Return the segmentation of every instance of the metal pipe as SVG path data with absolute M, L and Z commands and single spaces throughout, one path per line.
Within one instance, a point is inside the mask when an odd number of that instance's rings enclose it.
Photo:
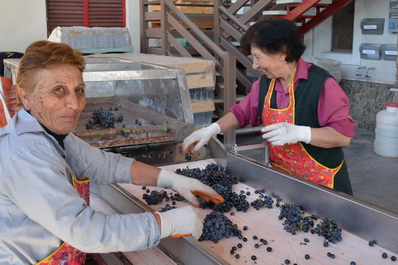
M 366 66 L 359 66 L 361 67 L 357 67 L 356 74 L 356 80 L 357 80 L 361 79 L 359 78 L 362 77 L 362 72 L 359 70 L 365 70 L 366 68 Z
M 367 68 L 366 69 L 365 78 L 367 79 L 371 79 L 371 75 L 370 77 L 369 73 L 370 70 L 375 70 L 375 67 L 369 67 Z

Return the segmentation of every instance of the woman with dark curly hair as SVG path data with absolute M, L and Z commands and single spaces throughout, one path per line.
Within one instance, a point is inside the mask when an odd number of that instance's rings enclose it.
M 261 71 L 264 75 L 253 83 L 251 91 L 240 103 L 233 106 L 225 116 L 209 126 L 194 132 L 184 140 L 183 149 L 188 151 L 193 145 L 193 151 L 199 150 L 210 138 L 216 134 L 248 125 L 257 126 L 263 124 L 261 131 L 264 139 L 268 141 L 270 153 L 270 161 L 274 166 L 282 169 L 298 177 L 348 194 L 352 194 L 351 186 L 342 148 L 349 145 L 355 129 L 355 123 L 349 113 L 349 101 L 344 92 L 335 80 L 326 70 L 304 61 L 301 57 L 306 48 L 300 38 L 296 25 L 291 21 L 282 19 L 260 21 L 251 26 L 241 40 L 241 47 L 253 55 L 253 69 Z

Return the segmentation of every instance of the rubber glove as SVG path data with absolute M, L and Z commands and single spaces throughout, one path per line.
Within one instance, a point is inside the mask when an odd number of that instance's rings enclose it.
M 213 124 L 193 132 L 193 133 L 184 139 L 183 144 L 183 151 L 188 151 L 190 146 L 196 142 L 197 142 L 194 147 L 193 152 L 196 152 L 208 142 L 212 136 L 219 134 L 221 131 L 220 127 L 217 123 L 213 123 Z
M 261 129 L 261 132 L 264 133 L 262 137 L 274 145 L 280 146 L 285 144 L 296 143 L 300 141 L 308 144 L 311 140 L 311 130 L 309 126 L 300 126 L 284 122 L 282 123 L 278 123 L 267 126 Z
M 192 235 L 197 241 L 202 234 L 203 226 L 202 220 L 197 216 L 195 209 L 191 206 L 186 206 L 179 208 L 173 209 L 166 212 L 155 212 L 160 216 L 161 224 L 161 238 L 169 237 L 178 238 L 184 236 L 188 236 Z
M 157 186 L 174 189 L 177 192 L 194 206 L 199 207 L 199 203 L 195 195 L 199 196 L 206 201 L 211 201 L 216 204 L 224 202 L 224 198 L 215 191 L 210 187 L 202 183 L 198 180 L 193 178 L 186 177 L 164 169 L 163 168 L 160 172 L 157 182 Z

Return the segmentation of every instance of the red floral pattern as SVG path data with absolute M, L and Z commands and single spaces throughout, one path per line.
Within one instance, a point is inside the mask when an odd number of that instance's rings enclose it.
M 335 175 L 339 170 L 341 168 L 342 164 L 337 167 L 332 169 L 324 166 L 317 161 L 307 153 L 301 142 L 293 144 L 286 144 L 282 146 L 276 146 L 269 143 L 270 156 L 270 160 L 273 165 L 286 171 L 296 176 L 319 184 L 331 188 L 334 186 L 333 180 Z M 289 86 L 289 97 L 290 101 L 289 106 L 285 109 L 272 109 L 270 104 L 272 95 L 275 85 L 275 79 L 271 80 L 264 103 L 264 107 L 262 115 L 263 121 L 263 125 L 267 126 L 275 123 L 286 122 L 294 124 L 295 120 L 294 116 L 295 110 L 294 83 L 294 73 Z

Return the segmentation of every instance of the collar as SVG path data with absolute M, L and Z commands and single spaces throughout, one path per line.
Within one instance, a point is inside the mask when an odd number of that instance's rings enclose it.
M 20 135 L 29 132 L 42 132 L 46 133 L 46 132 L 39 122 L 38 122 L 36 118 L 31 115 L 23 108 L 15 114 L 13 118 L 9 121 L 11 122 L 1 130 L 0 131 L 0 135 L 9 133 L 12 131 L 14 131 L 16 135 Z
M 307 80 L 308 78 L 308 70 L 310 67 L 312 65 L 301 58 L 298 60 L 296 73 L 294 79 L 295 88 L 296 88 L 299 80 L 302 79 Z M 283 94 L 288 94 L 288 90 L 284 91 L 280 82 L 278 78 L 276 81 L 276 84 L 275 89 L 278 93 Z
M 29 113 L 23 108 L 17 112 L 15 116 L 11 119 L 9 125 L 0 130 L 0 136 L 4 134 L 10 133 L 14 128 L 16 136 L 26 133 L 43 133 L 50 136 L 63 148 L 63 141 L 68 135 L 56 135 L 48 131 L 40 124 L 36 118 Z

